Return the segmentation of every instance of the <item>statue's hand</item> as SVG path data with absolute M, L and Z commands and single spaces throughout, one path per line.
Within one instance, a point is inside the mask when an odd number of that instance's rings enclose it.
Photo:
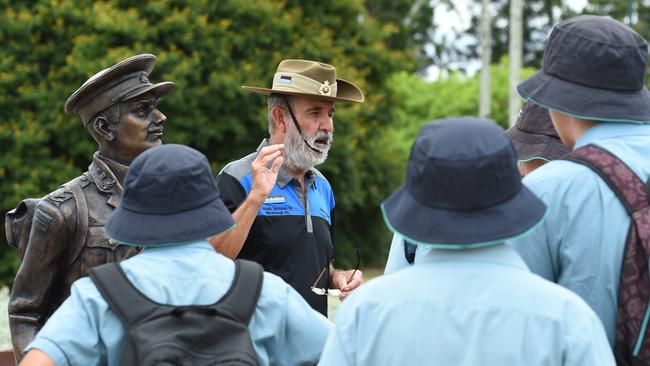
M 284 161 L 283 152 L 284 144 L 274 144 L 262 148 L 252 164 L 252 168 L 253 182 L 249 196 L 261 205 L 273 188 L 277 180 L 279 170 Z

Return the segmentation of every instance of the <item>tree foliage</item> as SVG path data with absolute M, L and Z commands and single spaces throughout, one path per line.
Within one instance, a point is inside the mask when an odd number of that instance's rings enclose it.
M 468 77 L 458 72 L 433 82 L 427 82 L 410 73 L 402 72 L 394 75 L 388 84 L 389 90 L 388 94 L 395 98 L 394 108 L 394 123 L 388 130 L 388 139 L 394 147 L 397 154 L 397 162 L 401 165 L 402 177 L 409 152 L 413 141 L 422 126 L 432 120 L 451 117 L 470 116 L 478 116 L 478 110 L 480 75 Z M 509 75 L 507 57 L 502 57 L 501 62 L 490 67 L 490 86 L 492 91 L 491 106 L 492 113 L 491 118 L 504 128 L 508 127 L 508 85 Z M 522 71 L 522 79 L 527 78 L 534 73 L 535 69 L 525 67 Z
M 151 78 L 155 81 L 170 80 L 176 83 L 176 91 L 160 100 L 160 108 L 168 117 L 165 142 L 190 145 L 206 153 L 216 172 L 228 162 L 253 151 L 264 136 L 267 128 L 264 97 L 243 91 L 240 84 L 269 86 L 277 64 L 284 58 L 307 58 L 334 64 L 342 77 L 358 84 L 366 93 L 366 103 L 362 105 L 339 106 L 335 122 L 335 142 L 329 159 L 322 169 L 331 181 L 337 198 L 337 259 L 353 261 L 352 248 L 360 247 L 366 265 L 385 254 L 388 234 L 381 223 L 377 206 L 399 178 L 394 159 L 384 157 L 391 152 L 383 145 L 386 128 L 393 123 L 391 100 L 385 93 L 389 76 L 396 71 L 415 71 L 418 58 L 418 44 L 405 40 L 404 23 L 383 21 L 384 14 L 369 14 L 366 9 L 374 1 L 348 0 L 317 1 L 164 0 L 153 2 L 129 0 L 100 1 L 84 0 L 54 0 L 28 1 L 0 0 L 0 139 L 0 205 L 3 213 L 14 207 L 22 198 L 42 196 L 85 170 L 96 147 L 77 117 L 64 115 L 63 105 L 68 96 L 95 72 L 136 53 L 154 53 L 159 59 Z M 2 232 L 0 243 L 0 280 L 10 282 L 17 267 L 16 252 L 7 246 Z

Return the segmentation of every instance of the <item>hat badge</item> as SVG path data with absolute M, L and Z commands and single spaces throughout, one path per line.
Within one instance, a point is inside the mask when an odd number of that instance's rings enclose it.
M 331 92 L 331 88 L 328 80 L 325 80 L 320 86 L 319 90 L 319 94 L 322 95 L 330 96 Z

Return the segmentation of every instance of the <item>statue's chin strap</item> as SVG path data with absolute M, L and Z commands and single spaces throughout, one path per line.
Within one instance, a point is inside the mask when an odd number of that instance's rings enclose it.
M 295 116 L 291 108 L 289 101 L 287 101 L 287 107 L 291 118 L 303 141 L 309 148 L 318 153 L 323 153 L 315 147 L 310 144 L 305 138 L 303 134 Z

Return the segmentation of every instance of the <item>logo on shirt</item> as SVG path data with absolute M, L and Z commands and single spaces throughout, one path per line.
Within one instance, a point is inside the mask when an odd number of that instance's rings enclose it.
M 270 196 L 263 202 L 266 204 L 272 204 L 285 203 L 286 200 L 284 196 L 280 195 L 275 195 L 277 196 Z

